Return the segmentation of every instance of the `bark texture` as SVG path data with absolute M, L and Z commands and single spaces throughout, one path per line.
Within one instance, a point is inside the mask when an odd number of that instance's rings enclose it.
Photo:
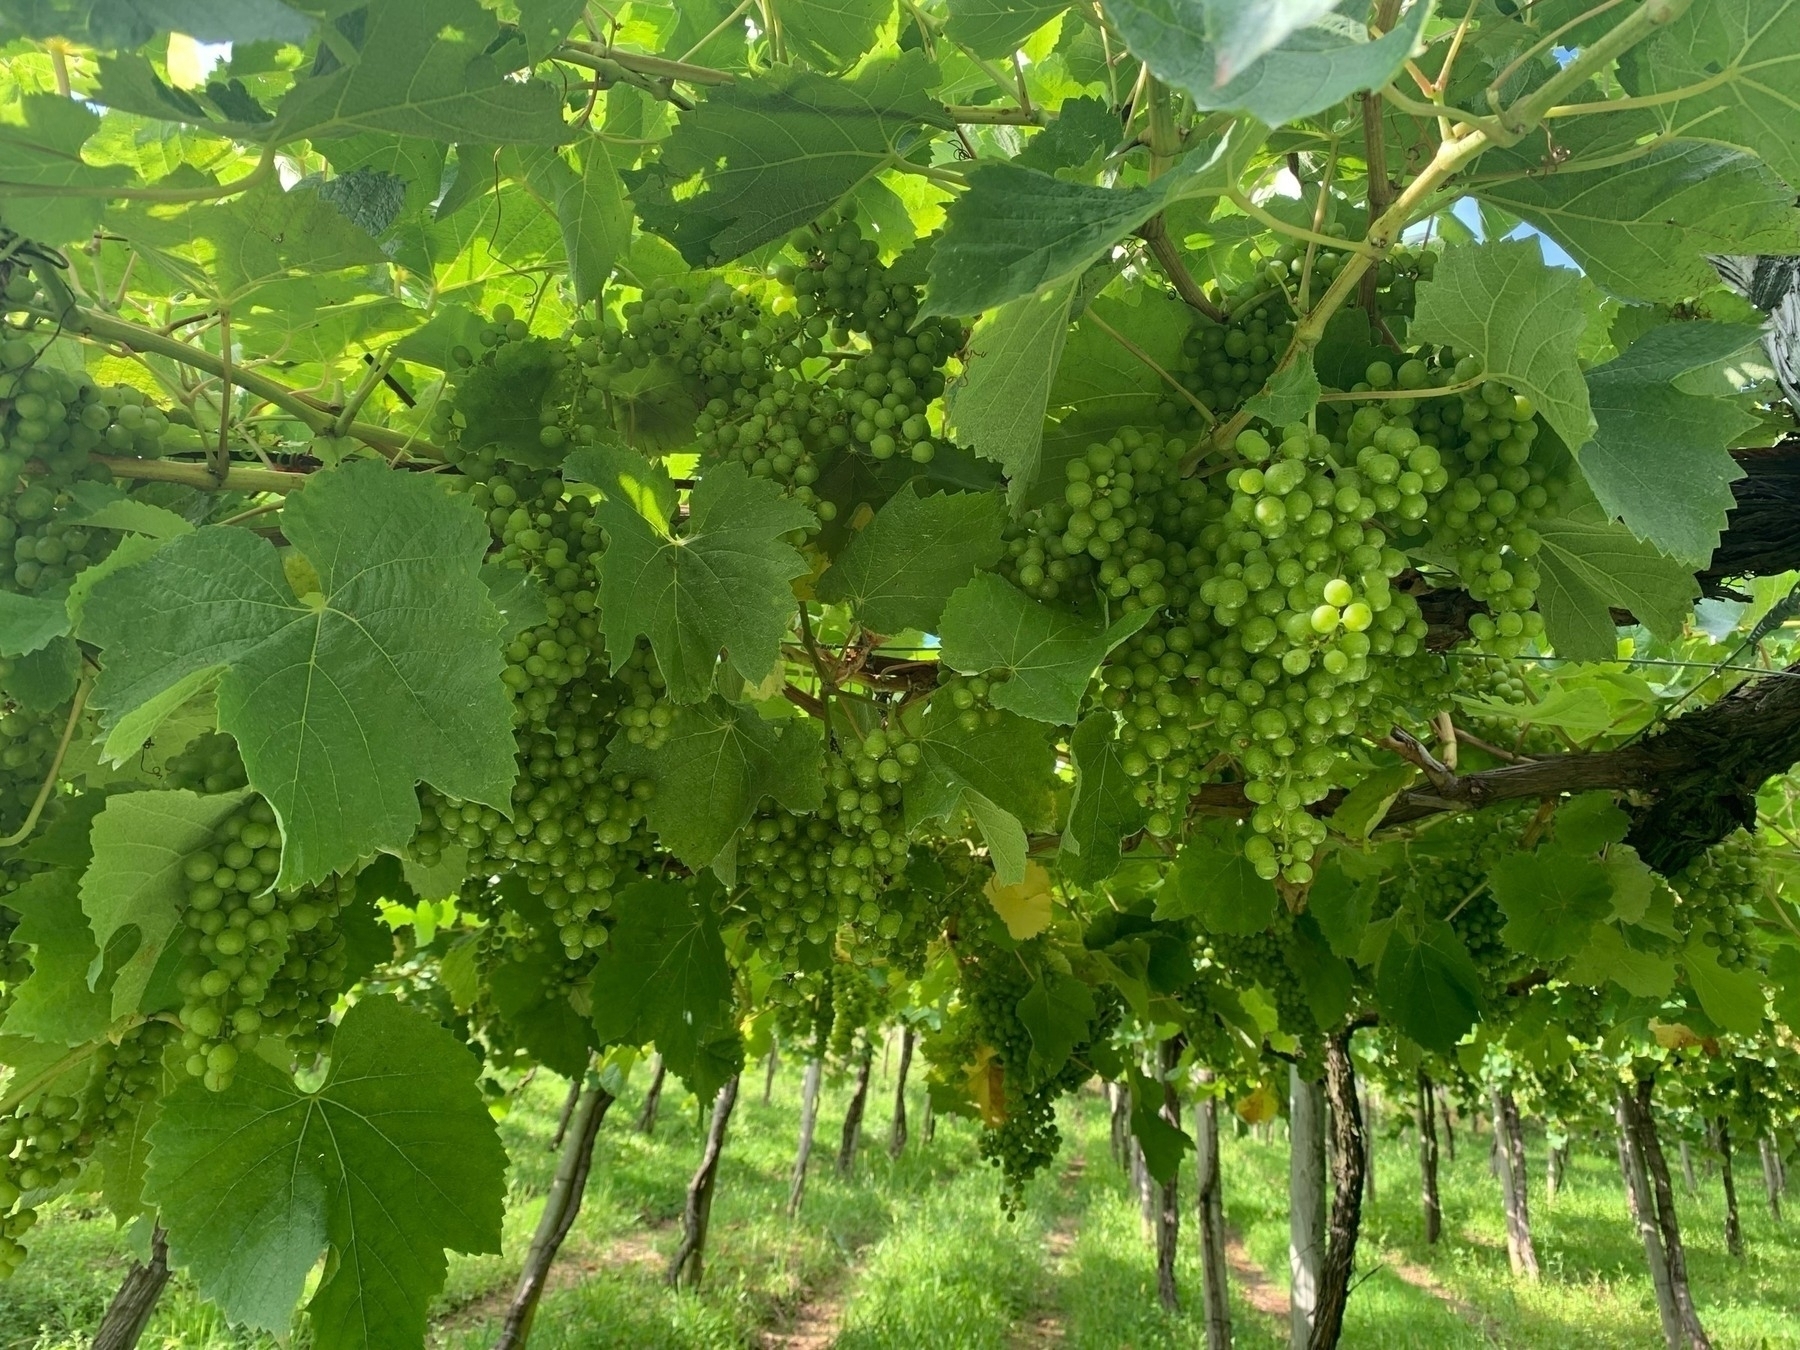
M 705 1245 L 717 1175 L 730 1119 L 738 1097 L 739 1077 L 734 1074 L 720 1090 L 716 1098 L 701 1162 L 688 1187 L 683 1222 L 683 1236 L 670 1262 L 665 1279 L 671 1285 L 697 1288 L 703 1279 Z
M 792 1175 L 786 1211 L 790 1219 L 796 1217 L 802 1204 L 809 1162 L 815 1136 L 822 1075 L 822 1060 L 816 1056 L 808 1060 L 804 1073 L 799 1140 Z
M 1229 1350 L 1232 1342 L 1224 1212 L 1223 1207 L 1217 1097 L 1206 1092 L 1195 1107 L 1196 1169 L 1197 1173 L 1196 1218 L 1199 1242 L 1203 1308 L 1207 1350 Z M 1202 1069 L 1200 1076 L 1203 1085 L 1211 1082 L 1212 1072 Z
M 1781 1200 L 1785 1185 L 1784 1171 L 1778 1146 L 1772 1136 L 1766 1133 L 1759 1137 L 1759 1150 L 1763 1173 L 1766 1199 L 1773 1219 L 1778 1225 L 1782 1220 L 1782 1209 Z
M 1427 1244 L 1434 1245 L 1440 1240 L 1442 1229 L 1442 1210 L 1439 1183 L 1439 1151 L 1437 1125 L 1436 1095 L 1432 1081 L 1423 1068 L 1418 1075 L 1419 1154 L 1421 1179 L 1421 1200 Z
M 653 1133 L 656 1126 L 666 1073 L 666 1068 L 661 1053 L 653 1055 L 651 1080 L 635 1127 L 639 1133 L 648 1135 Z
M 1621 1088 L 1615 1104 L 1615 1116 L 1618 1123 L 1618 1149 L 1629 1215 L 1642 1243 L 1652 1283 L 1667 1350 L 1683 1350 L 1686 1340 L 1679 1310 L 1676 1305 L 1656 1215 L 1655 1201 L 1637 1134 L 1635 1101 L 1629 1089 Z
M 494 1350 L 517 1350 L 527 1342 L 550 1269 L 581 1208 L 598 1131 L 615 1098 L 597 1085 L 582 1086 L 575 1106 L 567 1118 L 568 1129 L 540 1221 L 527 1252 L 519 1281 Z
M 1742 1259 L 1744 1255 L 1744 1242 L 1735 1182 L 1732 1138 L 1728 1119 L 1720 1115 L 1713 1124 L 1714 1144 L 1719 1157 L 1722 1185 L 1725 1202 L 1724 1230 L 1728 1253 L 1735 1258 Z
M 152 1315 L 169 1277 L 165 1231 L 158 1225 L 152 1233 L 150 1259 L 148 1263 L 133 1263 L 108 1306 L 92 1343 L 93 1350 L 135 1350 Z
M 859 1059 L 853 1093 L 846 1112 L 836 1165 L 839 1176 L 847 1176 L 851 1173 L 860 1139 L 863 1118 L 865 1113 L 872 1068 L 874 1047 L 872 1038 L 866 1036 Z
M 1328 1038 L 1325 1049 L 1325 1096 L 1330 1108 L 1330 1161 L 1332 1192 L 1327 1244 L 1321 1268 L 1309 1350 L 1333 1350 L 1339 1343 L 1352 1282 L 1363 1198 L 1366 1142 L 1354 1068 L 1350 1053 L 1351 1028 Z
M 914 1037 L 912 1029 L 909 1025 L 902 1027 L 902 1033 L 893 1111 L 890 1124 L 888 1147 L 889 1156 L 896 1159 L 902 1154 L 908 1140 L 908 1127 L 906 1094 L 909 1070 L 914 1046 Z
M 1169 1179 L 1157 1185 L 1157 1210 L 1156 1233 L 1158 1297 L 1163 1308 L 1171 1313 L 1179 1310 L 1179 1295 L 1176 1277 L 1180 1224 L 1179 1191 L 1179 1168 L 1171 1172 Z M 1173 1072 L 1182 1050 L 1183 1041 L 1177 1036 L 1164 1040 L 1159 1049 L 1162 1101 L 1159 1114 L 1163 1120 L 1175 1129 L 1180 1130 L 1180 1105 Z
M 1522 1124 L 1515 1096 L 1509 1089 L 1496 1089 L 1491 1093 L 1495 1132 L 1495 1153 L 1504 1202 L 1509 1261 L 1513 1274 L 1535 1282 L 1541 1277 L 1532 1235 L 1529 1212 L 1529 1188 Z
M 1699 1319 L 1693 1300 L 1668 1169 L 1655 1124 L 1653 1100 L 1654 1082 L 1649 1078 L 1638 1078 L 1634 1090 L 1621 1098 L 1628 1103 L 1634 1136 L 1648 1182 L 1671 1293 L 1684 1338 L 1692 1350 L 1712 1350 L 1712 1344 Z

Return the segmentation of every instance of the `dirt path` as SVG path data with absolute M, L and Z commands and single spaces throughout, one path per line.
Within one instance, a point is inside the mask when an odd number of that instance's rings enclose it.
M 1407 1261 L 1395 1254 L 1389 1253 L 1383 1256 L 1384 1263 L 1403 1282 L 1430 1295 L 1496 1346 L 1506 1346 L 1500 1325 L 1486 1314 L 1451 1291 L 1427 1268 Z
M 1254 1310 L 1286 1321 L 1290 1315 L 1290 1300 L 1287 1292 L 1271 1281 L 1267 1273 L 1249 1254 L 1238 1231 L 1227 1227 L 1226 1259 L 1232 1276 L 1245 1302 Z
M 1014 1348 L 1061 1345 L 1066 1340 L 1066 1329 L 1052 1293 L 1050 1305 L 1040 1310 L 1016 1329 L 1008 1344 Z M 1071 1208 L 1062 1214 L 1046 1234 L 1047 1276 L 1053 1285 L 1075 1244 L 1078 1214 Z M 1085 1170 L 1085 1158 L 1073 1157 L 1060 1176 L 1060 1187 L 1065 1198 L 1073 1192 Z

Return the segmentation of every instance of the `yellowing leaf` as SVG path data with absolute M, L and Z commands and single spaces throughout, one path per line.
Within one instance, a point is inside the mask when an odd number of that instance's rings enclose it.
M 1015 884 L 1003 884 L 997 875 L 989 880 L 984 888 L 985 894 L 1015 940 L 1023 941 L 1043 931 L 1050 924 L 1052 899 L 1049 873 L 1036 861 L 1027 863 L 1023 880 Z
M 1236 1103 L 1234 1108 L 1238 1116 L 1248 1124 L 1255 1125 L 1266 1123 L 1274 1119 L 1278 1113 L 1280 1104 L 1278 1096 L 1267 1083 L 1259 1085 Z
M 1679 1023 L 1665 1023 L 1653 1018 L 1650 1022 L 1652 1033 L 1659 1045 L 1667 1049 L 1679 1049 L 1701 1045 L 1704 1039 L 1686 1025 Z
M 966 1081 L 968 1092 L 983 1121 L 989 1128 L 996 1128 L 1007 1120 L 1004 1098 L 1004 1067 L 997 1060 L 991 1048 L 984 1046 L 979 1049 L 974 1064 L 967 1070 Z

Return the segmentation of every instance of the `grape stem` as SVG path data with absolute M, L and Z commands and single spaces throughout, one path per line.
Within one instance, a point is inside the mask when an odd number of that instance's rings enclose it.
M 45 779 L 21 827 L 13 834 L 0 839 L 0 850 L 17 846 L 32 834 L 58 781 L 62 765 L 92 686 L 93 668 L 87 666 L 77 687 L 63 732 Z
M 102 1044 L 112 1042 L 148 1019 L 140 1014 L 134 1014 L 110 1026 L 107 1035 L 74 1047 L 62 1057 L 22 1082 L 15 1082 L 8 1093 L 0 1099 L 0 1118 L 10 1117 L 27 1101 L 98 1050 Z
M 1164 215 L 1159 212 L 1136 232 L 1145 241 L 1157 263 L 1184 302 L 1216 323 L 1225 324 L 1230 317 L 1209 299 L 1186 265 L 1174 240 L 1168 235 Z
M 1216 424 L 1216 418 L 1212 411 L 1138 345 L 1108 324 L 1093 309 L 1088 310 L 1086 317 L 1137 359 L 1148 367 L 1190 404 L 1202 416 L 1209 426 Z
M 93 455 L 92 461 L 107 466 L 115 477 L 132 480 L 175 483 L 211 491 L 222 490 L 287 493 L 302 487 L 310 475 L 289 471 L 234 464 L 220 480 L 209 465 L 190 462 Z

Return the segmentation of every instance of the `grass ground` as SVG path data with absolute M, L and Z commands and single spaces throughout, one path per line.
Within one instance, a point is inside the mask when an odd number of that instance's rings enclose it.
M 884 1150 L 889 1095 L 877 1093 L 855 1175 L 841 1180 L 832 1171 L 845 1085 L 829 1088 L 804 1213 L 792 1224 L 782 1214 L 794 1139 L 799 1073 L 787 1067 L 765 1107 L 759 1079 L 746 1085 L 721 1170 L 705 1284 L 697 1295 L 663 1287 L 662 1266 L 674 1243 L 683 1190 L 702 1143 L 697 1106 L 673 1086 L 654 1137 L 635 1133 L 636 1093 L 626 1095 L 602 1130 L 586 1204 L 538 1316 L 536 1350 L 777 1346 L 787 1350 L 975 1350 L 1049 1344 L 1105 1350 L 1175 1350 L 1204 1344 L 1197 1307 L 1169 1316 L 1156 1305 L 1150 1251 L 1123 1177 L 1110 1158 L 1103 1102 L 1086 1093 L 1065 1113 L 1065 1156 L 1031 1187 L 1025 1212 L 1009 1220 L 996 1203 L 996 1178 L 978 1159 L 971 1125 L 942 1120 L 935 1141 L 891 1163 Z M 1568 1185 L 1552 1204 L 1537 1176 L 1532 1207 L 1545 1280 L 1533 1288 L 1508 1274 L 1497 1188 L 1486 1167 L 1486 1143 L 1463 1134 L 1455 1162 L 1444 1161 L 1445 1239 L 1434 1249 L 1423 1245 L 1411 1141 L 1384 1140 L 1377 1154 L 1377 1199 L 1369 1206 L 1343 1344 L 1361 1350 L 1502 1346 L 1528 1350 L 1607 1350 L 1658 1344 L 1656 1315 L 1607 1140 L 1577 1148 Z M 1761 1203 L 1760 1176 L 1741 1179 L 1748 1257 L 1740 1263 L 1725 1254 L 1718 1181 L 1703 1178 L 1699 1196 L 1678 1193 L 1699 1309 L 1721 1350 L 1800 1349 L 1800 1222 L 1779 1228 Z M 129 1258 L 129 1237 L 77 1203 L 50 1214 L 34 1235 L 34 1259 L 0 1291 L 0 1350 L 82 1350 Z M 504 1256 L 454 1257 L 430 1330 L 437 1350 L 473 1350 L 490 1345 L 555 1161 L 549 1147 L 562 1085 L 545 1080 L 499 1125 L 513 1160 Z M 1239 1346 L 1262 1350 L 1286 1344 L 1282 1317 L 1250 1306 L 1250 1282 L 1264 1308 L 1286 1298 L 1286 1144 L 1278 1128 L 1272 1141 L 1227 1138 L 1223 1157 L 1229 1223 L 1242 1242 L 1232 1301 Z M 172 1283 L 142 1344 L 155 1350 L 274 1350 L 276 1338 L 232 1330 L 179 1278 Z M 1182 1235 L 1181 1289 L 1198 1292 L 1197 1256 L 1190 1228 Z

